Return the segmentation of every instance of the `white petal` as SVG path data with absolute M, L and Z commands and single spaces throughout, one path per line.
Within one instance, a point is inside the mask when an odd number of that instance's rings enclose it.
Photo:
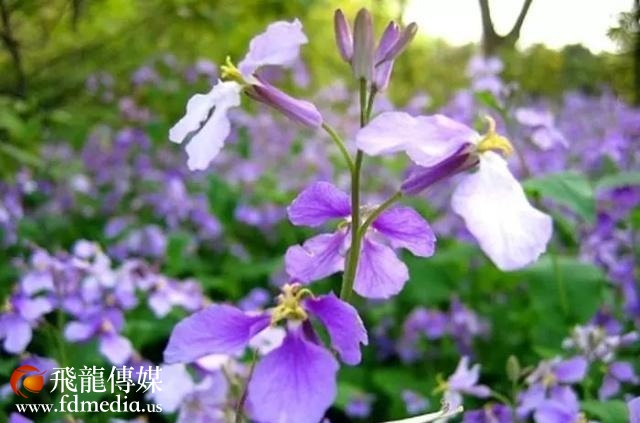
M 533 262 L 544 252 L 552 234 L 552 219 L 530 205 L 521 186 L 508 169 L 506 161 L 496 153 L 488 152 L 481 155 L 479 171 L 463 179 L 454 192 L 452 200 L 453 210 L 464 218 L 467 227 L 478 241 L 482 249 L 501 270 L 513 270 L 524 267 Z
M 189 157 L 188 166 L 191 170 L 201 170 L 205 169 L 221 149 L 230 131 L 230 124 L 227 114 L 228 110 L 239 105 L 241 87 L 237 82 L 229 81 L 227 82 L 218 82 L 207 95 L 196 94 L 188 102 L 186 115 L 170 130 L 169 137 L 172 142 L 180 143 L 189 135 L 197 130 L 188 143 L 186 149 Z M 204 125 L 200 128 L 204 121 Z
M 245 78 L 249 78 L 259 67 L 267 65 L 274 65 L 286 67 L 291 66 L 299 56 L 300 46 L 309 42 L 303 31 L 301 22 L 297 19 L 292 22 L 280 21 L 270 24 L 264 32 L 251 39 L 249 51 L 243 60 L 239 63 L 238 68 Z

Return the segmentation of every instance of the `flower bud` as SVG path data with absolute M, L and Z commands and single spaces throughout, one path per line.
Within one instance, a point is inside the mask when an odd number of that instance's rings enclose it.
M 397 37 L 395 43 L 391 45 L 382 57 L 376 57 L 376 66 L 383 62 L 395 59 L 398 55 L 402 53 L 415 36 L 418 28 L 416 23 L 410 23 Z M 382 39 L 381 42 L 382 45 Z
M 412 196 L 418 194 L 434 184 L 442 180 L 464 171 L 472 168 L 479 164 L 479 158 L 474 144 L 466 143 L 450 156 L 434 166 L 426 168 L 424 167 L 419 167 L 410 174 L 403 182 L 401 186 L 401 190 L 403 194 Z
M 303 125 L 313 128 L 319 127 L 322 123 L 323 119 L 320 113 L 312 103 L 292 97 L 269 84 L 259 80 L 260 84 L 252 85 L 250 89 L 246 91 L 249 96 L 254 99 L 275 108 L 289 118 Z
M 354 25 L 354 33 L 353 54 L 351 63 L 354 75 L 357 79 L 365 78 L 368 82 L 372 79 L 374 54 L 374 39 L 372 17 L 368 10 L 363 8 L 357 14 Z
M 337 9 L 334 15 L 334 28 L 337 46 L 341 56 L 346 62 L 351 62 L 353 54 L 353 37 L 349 23 L 341 10 Z
M 380 39 L 378 46 L 376 50 L 375 58 L 376 64 L 378 64 L 383 61 L 384 58 L 391 49 L 396 43 L 400 36 L 400 31 L 398 25 L 394 22 L 390 22 L 383 33 Z

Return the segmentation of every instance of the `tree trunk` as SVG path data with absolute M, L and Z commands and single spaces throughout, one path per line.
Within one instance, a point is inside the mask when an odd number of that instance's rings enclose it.
M 492 20 L 490 11 L 489 0 L 479 0 L 482 24 L 482 49 L 485 57 L 495 56 L 501 49 L 514 49 L 517 41 L 520 37 L 521 30 L 525 19 L 533 0 L 525 0 L 523 4 L 517 19 L 512 28 L 506 35 L 500 35 L 496 33 Z

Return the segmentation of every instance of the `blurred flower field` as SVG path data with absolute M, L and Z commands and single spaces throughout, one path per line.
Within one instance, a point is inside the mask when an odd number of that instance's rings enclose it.
M 256 27 L 245 57 L 217 63 L 205 58 L 187 63 L 164 51 L 145 59 L 132 74 L 93 73 L 86 81 L 85 91 L 100 113 L 82 135 L 82 143 L 52 136 L 0 181 L 0 399 L 2 420 L 13 422 L 248 422 L 271 423 L 460 421 L 467 423 L 517 423 L 640 422 L 639 266 L 640 216 L 640 112 L 606 87 L 596 93 L 565 91 L 558 99 L 532 95 L 505 79 L 502 59 L 477 55 L 466 65 L 467 86 L 440 103 L 419 87 L 401 104 L 392 99 L 394 62 L 402 62 L 417 28 L 392 24 L 374 34 L 368 11 L 335 16 L 337 41 L 307 38 L 304 22 L 287 17 L 267 27 Z M 301 52 L 308 44 L 325 45 L 343 60 L 343 73 L 318 89 Z M 81 411 L 61 408 L 61 401 L 114 401 L 126 391 L 108 377 L 132 381 L 126 401 L 140 408 Z M 45 386 L 32 391 L 24 376 L 15 387 L 12 374 L 23 365 L 44 376 Z M 27 407 L 20 404 L 55 404 L 56 411 Z M 156 386 L 142 384 L 156 368 Z

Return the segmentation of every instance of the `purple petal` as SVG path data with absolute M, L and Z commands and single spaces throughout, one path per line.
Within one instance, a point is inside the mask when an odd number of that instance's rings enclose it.
M 629 412 L 629 422 L 632 423 L 640 423 L 640 396 L 629 401 L 627 404 Z
M 86 341 L 92 337 L 96 333 L 98 329 L 93 322 L 86 322 L 72 321 L 67 324 L 64 331 L 64 335 L 65 339 L 71 342 L 79 342 Z
M 252 86 L 252 90 L 247 91 L 247 94 L 254 99 L 274 108 L 292 120 L 310 128 L 317 128 L 322 124 L 323 120 L 322 115 L 313 103 L 293 97 L 258 78 L 261 84 L 256 84 Z
M 603 379 L 602 385 L 600 387 L 598 391 L 598 398 L 600 401 L 604 401 L 614 396 L 620 391 L 621 385 L 619 381 L 610 375 L 606 375 Z
M 244 59 L 239 63 L 238 67 L 241 73 L 246 76 L 253 74 L 259 67 L 270 65 L 274 65 L 286 67 L 292 65 L 298 57 L 301 45 L 305 44 L 309 41 L 303 31 L 301 22 L 297 19 L 292 22 L 280 21 L 270 24 L 264 32 L 256 36 L 251 40 L 249 50 Z
M 573 358 L 559 362 L 554 367 L 554 372 L 558 381 L 562 383 L 572 384 L 577 383 L 583 380 L 586 374 L 588 366 L 587 360 L 584 357 L 578 356 Z
M 336 396 L 336 375 L 339 367 L 337 362 L 329 351 L 304 339 L 299 331 L 288 333 L 282 345 L 261 359 L 257 365 L 248 386 L 248 406 L 253 416 L 260 421 L 283 423 L 318 423 L 322 418 L 326 410 L 333 402 Z
M 372 226 L 388 238 L 393 248 L 405 248 L 412 252 L 415 256 L 428 257 L 434 254 L 435 248 L 436 237 L 429 225 L 414 209 L 402 206 L 396 206 L 384 212 L 374 221 Z
M 33 322 L 53 310 L 53 306 L 51 302 L 48 298 L 42 297 L 38 297 L 30 299 L 26 299 L 19 309 L 23 317 L 28 321 Z
M 330 294 L 316 298 L 306 300 L 305 307 L 316 317 L 321 321 L 326 328 L 331 339 L 332 346 L 340 355 L 343 362 L 352 365 L 357 365 L 361 360 L 360 344 L 367 345 L 368 339 L 366 330 L 362 321 L 354 307 L 338 298 L 332 292 Z
M 33 420 L 31 420 L 23 416 L 18 413 L 14 412 L 9 417 L 9 419 L 8 423 L 33 423 Z
M 7 314 L 0 317 L 0 336 L 4 337 L 3 347 L 8 353 L 15 354 L 21 353 L 26 349 L 32 338 L 32 329 L 28 322 L 14 314 Z
M 360 295 L 367 298 L 388 298 L 400 292 L 405 283 L 409 278 L 408 270 L 406 266 L 396 255 L 392 249 L 384 245 L 369 239 L 365 237 L 362 249 L 354 283 L 354 290 Z
M 414 117 L 404 112 L 385 112 L 376 117 L 356 134 L 356 141 L 358 148 L 370 155 L 379 155 L 405 151 L 416 164 L 425 167 L 430 167 L 436 165 L 459 150 L 463 145 L 476 140 L 479 136 L 476 132 L 466 126 L 441 115 L 425 116 Z
M 32 295 L 40 291 L 54 291 L 54 282 L 52 274 L 48 272 L 44 271 L 33 271 L 26 274 L 21 280 L 21 286 L 24 293 L 28 295 Z
M 353 38 L 350 26 L 348 21 L 341 10 L 337 9 L 334 15 L 334 29 L 337 46 L 341 56 L 345 62 L 350 62 L 353 55 Z
M 627 362 L 619 361 L 611 364 L 609 370 L 610 374 L 620 381 L 623 382 L 637 383 L 638 378 L 632 365 Z
M 344 270 L 344 257 L 343 257 L 347 233 L 345 230 L 340 230 L 332 234 L 324 234 L 318 235 L 307 240 L 302 246 L 298 245 L 290 247 L 287 251 L 285 257 L 285 268 L 288 275 L 293 279 L 302 283 L 307 283 L 324 278 L 332 274 Z
M 293 201 L 287 210 L 290 221 L 297 226 L 308 226 L 315 227 L 323 224 L 331 219 L 344 218 L 350 215 L 351 211 L 350 199 L 347 194 L 340 190 L 331 183 L 321 181 L 314 183 L 303 190 Z
M 117 366 L 122 365 L 130 358 L 133 352 L 133 348 L 130 341 L 126 338 L 115 333 L 107 333 L 100 337 L 99 346 L 99 350 L 112 364 Z
M 164 358 L 166 363 L 170 364 L 178 362 L 191 362 L 208 354 L 232 354 L 242 351 L 253 336 L 267 327 L 270 322 L 270 317 L 266 314 L 254 316 L 247 315 L 237 308 L 225 305 L 213 305 L 184 319 L 175 326 L 170 337 L 169 342 L 164 352 Z
M 563 403 L 555 400 L 546 400 L 537 409 L 534 414 L 535 423 L 572 423 L 576 421 L 577 416 L 573 414 L 571 410 L 567 409 Z

